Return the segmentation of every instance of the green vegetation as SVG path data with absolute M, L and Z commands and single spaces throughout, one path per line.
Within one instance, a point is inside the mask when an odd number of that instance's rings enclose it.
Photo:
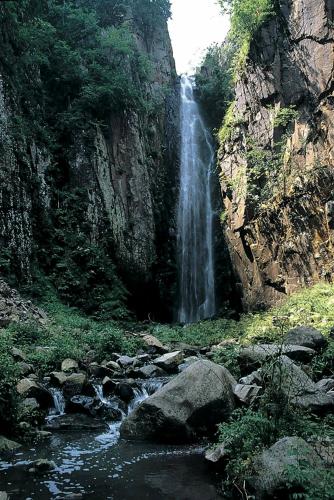
M 231 16 L 231 28 L 229 36 L 237 48 L 235 57 L 233 63 L 235 74 L 238 74 L 243 68 L 247 59 L 251 40 L 261 26 L 268 18 L 274 14 L 274 0 L 218 0 L 225 12 L 229 12 Z

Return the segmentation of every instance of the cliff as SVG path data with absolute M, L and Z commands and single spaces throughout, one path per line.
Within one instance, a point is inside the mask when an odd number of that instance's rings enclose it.
M 235 272 L 239 277 L 245 310 L 269 306 L 304 285 L 309 285 L 323 279 L 331 280 L 334 270 L 333 247 L 334 236 L 333 213 L 334 200 L 333 191 L 334 174 L 333 161 L 333 105 L 334 101 L 333 86 L 333 24 L 334 2 L 330 0 L 282 0 L 277 13 L 261 27 L 252 41 L 246 65 L 236 84 L 236 100 L 230 111 L 220 151 L 221 185 L 225 209 L 225 232 Z
M 54 38 L 63 29 L 60 21 L 57 25 L 57 16 L 65 22 L 81 24 L 85 29 L 90 21 L 88 14 L 72 1 L 63 13 L 56 1 L 50 3 L 54 11 L 33 13 L 34 3 L 27 1 L 15 18 L 7 5 L 1 6 L 0 16 L 6 23 L 1 32 L 1 43 L 13 60 L 13 71 L 6 57 L 0 59 L 0 140 L 1 147 L 0 224 L 0 272 L 14 283 L 28 283 L 34 281 L 37 269 L 50 276 L 57 289 L 72 301 L 89 288 L 92 272 L 99 286 L 98 273 L 106 275 L 112 267 L 118 289 L 122 280 L 128 290 L 130 308 L 135 304 L 145 317 L 149 312 L 163 316 L 171 314 L 172 290 L 165 292 L 158 285 L 163 280 L 167 286 L 175 281 L 173 229 L 174 225 L 175 181 L 178 150 L 178 92 L 173 56 L 167 28 L 167 16 L 155 16 L 149 2 L 125 2 L 126 8 L 116 2 L 109 3 L 99 27 L 95 21 L 88 28 L 101 38 L 103 65 L 97 67 L 94 43 L 88 47 L 77 67 L 61 67 L 62 74 L 58 75 L 53 63 L 62 64 L 57 51 L 64 50 L 65 43 L 73 52 L 71 58 L 78 57 L 81 47 L 77 32 L 57 45 Z M 113 64 L 123 72 L 112 86 L 105 85 L 105 65 L 109 63 L 112 72 Z M 26 34 L 31 26 L 35 29 L 32 44 L 37 40 L 34 54 L 29 53 Z M 77 74 L 68 85 L 71 72 L 79 71 L 84 86 L 76 92 Z M 96 73 L 96 89 L 87 85 L 88 63 L 92 74 Z M 85 0 L 84 7 L 93 9 L 92 17 L 102 4 Z M 47 65 L 41 56 L 37 61 L 35 54 L 40 47 L 41 55 L 51 53 Z M 97 269 L 101 250 L 107 270 Z M 29 67 L 28 81 L 23 87 L 21 73 Z M 85 288 L 79 286 L 81 270 L 85 278 Z M 71 290 L 67 290 L 66 278 L 71 282 Z M 105 282 L 106 288 L 112 288 L 113 283 Z M 62 101 L 56 93 L 65 93 Z M 161 2 L 156 2 L 153 8 L 159 8 Z M 102 95 L 98 102 L 96 95 L 98 91 Z M 40 121 L 34 130 L 36 116 Z M 72 264 L 76 270 L 70 276 Z

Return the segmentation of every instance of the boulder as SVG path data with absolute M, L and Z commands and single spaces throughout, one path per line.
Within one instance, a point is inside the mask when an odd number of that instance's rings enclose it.
M 285 338 L 285 343 L 307 347 L 315 350 L 319 350 L 327 346 L 327 341 L 325 337 L 319 331 L 312 327 L 302 326 L 298 326 L 298 327 L 291 329 L 287 334 Z
M 56 464 L 53 461 L 45 459 L 38 459 L 30 464 L 29 467 L 28 471 L 32 473 L 38 473 L 42 474 L 53 470 L 56 468 Z
M 105 363 L 106 368 L 110 369 L 112 371 L 117 372 L 121 371 L 121 366 L 120 368 L 119 364 L 114 361 L 109 361 Z
M 264 451 L 254 460 L 253 465 L 256 475 L 252 482 L 256 493 L 256 498 L 260 500 L 270 498 L 288 498 L 295 492 L 303 491 L 303 484 L 296 473 L 293 482 L 287 482 L 286 474 L 291 467 L 306 466 L 313 468 L 318 468 L 322 467 L 321 460 L 313 448 L 305 441 L 301 438 L 297 437 L 286 437 L 281 439 L 268 449 Z
M 122 412 L 116 408 L 106 406 L 100 401 L 95 398 L 84 396 L 73 396 L 66 404 L 66 411 L 69 413 L 84 414 L 92 417 L 96 417 L 105 418 L 109 420 L 121 420 L 122 416 Z
M 34 366 L 23 361 L 21 361 L 17 363 L 17 366 L 19 374 L 23 377 L 25 377 L 29 375 L 34 372 Z
M 244 377 L 240 378 L 239 382 L 240 384 L 253 385 L 260 385 L 262 384 L 262 380 L 261 369 L 257 369 L 259 370 L 254 371 L 250 374 Z
M 103 394 L 105 395 L 109 395 L 114 393 L 117 385 L 112 379 L 108 377 L 104 377 L 103 381 L 102 382 Z
M 89 365 L 88 370 L 89 374 L 93 377 L 98 378 L 102 378 L 106 376 L 108 374 L 113 372 L 108 371 L 110 370 L 104 366 L 100 365 L 96 362 L 94 362 Z
M 125 367 L 127 367 L 133 365 L 135 358 L 124 355 L 125 356 L 120 356 L 117 360 L 118 365 L 119 365 L 124 368 Z
M 277 361 L 275 365 L 271 370 L 270 376 L 273 377 L 272 383 L 277 385 L 277 390 L 282 392 L 290 403 L 298 407 L 320 414 L 324 414 L 334 410 L 334 399 L 328 395 L 318 390 L 316 385 L 300 367 L 293 363 L 291 359 L 285 356 L 281 356 Z
M 66 373 L 71 373 L 76 372 L 79 368 L 78 362 L 70 358 L 64 359 L 61 365 L 61 371 L 65 372 Z
M 173 372 L 177 371 L 178 366 L 183 362 L 184 356 L 182 352 L 180 351 L 173 351 L 175 352 L 170 352 L 163 355 L 154 360 L 154 364 L 155 364 L 164 370 L 168 372 Z
M 237 383 L 230 373 L 224 367 L 207 360 L 202 360 L 193 364 L 148 398 L 125 419 L 121 427 L 121 434 L 123 438 L 138 439 L 145 439 L 157 441 L 183 442 L 193 440 L 199 436 L 216 431 L 217 424 L 230 416 L 235 407 L 233 388 Z
M 40 384 L 34 381 L 27 378 L 24 378 L 19 381 L 16 388 L 19 395 L 25 398 L 35 398 L 43 409 L 45 409 L 53 406 L 53 398 L 51 393 L 44 387 Z
M 108 429 L 107 424 L 103 420 L 94 418 L 83 414 L 74 414 L 72 415 L 63 415 L 56 418 L 48 421 L 45 427 L 46 430 L 55 431 L 81 432 L 86 431 L 104 431 Z
M 116 385 L 115 392 L 124 402 L 128 403 L 135 397 L 135 393 L 133 388 L 129 383 L 125 382 L 121 382 Z
M 13 347 L 11 351 L 11 353 L 13 357 L 16 361 L 26 361 L 26 357 L 25 353 L 21 350 L 15 347 Z
M 0 453 L 5 452 L 11 452 L 16 450 L 22 446 L 18 443 L 6 438 L 6 437 L 0 435 Z
M 249 405 L 251 404 L 258 398 L 262 391 L 262 387 L 257 385 L 237 384 L 234 388 L 234 394 L 239 401 L 245 404 Z
M 40 408 L 40 406 L 38 402 L 35 398 L 26 398 L 21 402 L 21 406 L 24 411 L 24 409 L 33 410 L 39 410 Z
M 317 389 L 321 391 L 326 393 L 333 390 L 334 388 L 334 379 L 323 379 L 319 381 L 316 384 Z
M 295 345 L 262 344 L 258 344 L 241 349 L 239 353 L 240 364 L 248 368 L 252 367 L 255 368 L 260 366 L 267 360 L 273 357 L 281 355 L 285 355 L 296 361 L 305 362 L 309 362 L 316 353 L 313 349 L 306 347 Z
M 0 500 L 9 500 L 9 496 L 8 496 L 7 492 L 3 491 L 0 491 Z
M 148 351 L 154 354 L 159 354 L 166 353 L 168 350 L 157 338 L 152 335 L 142 335 L 142 339 Z
M 142 378 L 146 379 L 155 377 L 159 377 L 166 376 L 166 372 L 159 367 L 153 364 L 149 365 L 147 365 L 140 368 L 132 371 L 130 374 L 136 378 Z
M 58 387 L 62 387 L 66 381 L 68 377 L 68 376 L 66 373 L 62 372 L 51 372 L 50 375 L 50 384 L 53 386 Z
M 199 359 L 197 356 L 190 356 L 186 358 L 185 358 L 181 364 L 180 364 L 178 368 L 179 372 L 181 372 L 185 370 L 187 368 L 192 364 L 200 360 Z
M 205 455 L 205 459 L 209 462 L 213 464 L 218 464 L 222 463 L 226 459 L 227 453 L 224 444 L 220 444 L 215 447 L 215 448 L 206 450 Z
M 75 395 L 81 394 L 87 382 L 87 378 L 85 374 L 83 373 L 74 373 L 70 375 L 69 375 L 63 385 L 63 391 L 64 397 L 69 398 Z

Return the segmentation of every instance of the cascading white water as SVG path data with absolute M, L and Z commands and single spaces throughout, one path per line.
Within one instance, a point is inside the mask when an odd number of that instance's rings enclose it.
M 215 294 L 214 271 L 213 238 L 213 215 L 211 193 L 211 174 L 215 156 L 210 134 L 206 128 L 201 117 L 198 105 L 194 99 L 193 82 L 192 77 L 182 76 L 181 81 L 181 157 L 180 190 L 178 210 L 178 257 L 180 292 L 180 302 L 178 314 L 178 320 L 182 323 L 189 323 L 211 317 L 215 314 Z

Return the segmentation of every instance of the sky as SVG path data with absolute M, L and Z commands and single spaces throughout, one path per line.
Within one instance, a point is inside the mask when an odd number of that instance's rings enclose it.
M 172 6 L 172 18 L 169 22 L 169 30 L 172 41 L 177 70 L 179 74 L 186 73 L 193 73 L 194 68 L 200 63 L 206 48 L 215 42 L 221 43 L 226 36 L 229 26 L 229 21 L 228 16 L 222 15 L 217 0 L 171 0 Z

